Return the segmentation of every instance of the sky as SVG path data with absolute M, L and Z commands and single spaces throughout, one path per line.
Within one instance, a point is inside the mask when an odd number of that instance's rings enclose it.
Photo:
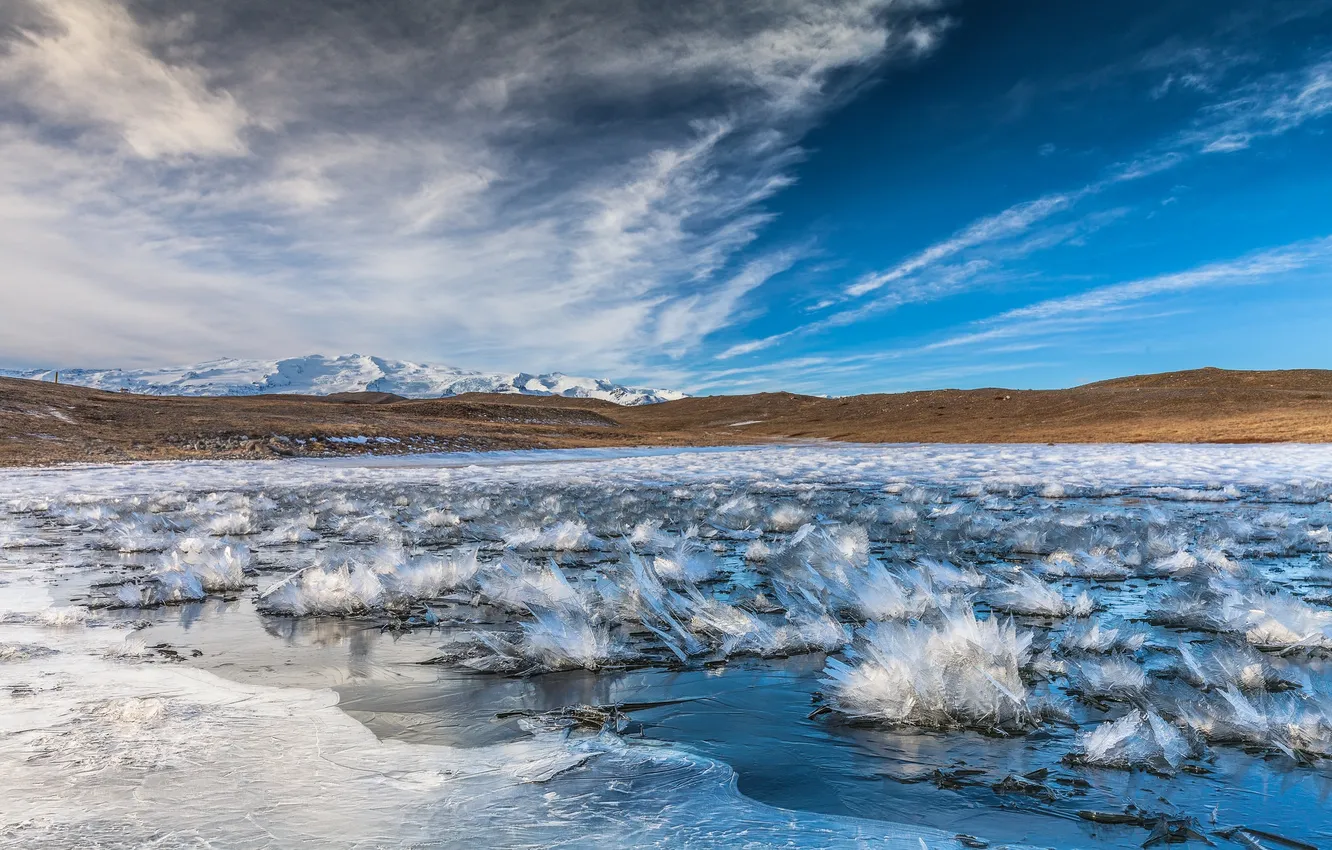
M 1197 367 L 1332 369 L 1332 0 L 1066 2 L 1062 0 L 750 0 L 450 2 L 443 0 L 9 0 L 0 6 L 0 367 L 147 367 L 212 359 L 354 352 L 468 368 L 591 375 L 703 393 L 780 390 L 833 395 L 946 387 L 1056 388 L 1123 375 Z

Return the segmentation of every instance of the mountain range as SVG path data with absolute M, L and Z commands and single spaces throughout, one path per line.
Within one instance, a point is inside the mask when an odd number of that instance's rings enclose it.
M 545 374 L 476 372 L 449 366 L 407 362 L 357 354 L 333 356 L 314 355 L 276 360 L 218 359 L 182 367 L 151 369 L 87 368 L 58 370 L 58 382 L 110 391 L 123 390 L 138 394 L 180 396 L 247 396 L 280 393 L 318 395 L 358 392 L 390 393 L 408 398 L 439 398 L 474 392 L 600 399 L 623 405 L 640 405 L 684 398 L 687 394 L 671 390 L 623 386 L 604 379 L 569 376 L 558 372 Z M 57 379 L 54 370 L 0 370 L 0 376 L 50 381 Z

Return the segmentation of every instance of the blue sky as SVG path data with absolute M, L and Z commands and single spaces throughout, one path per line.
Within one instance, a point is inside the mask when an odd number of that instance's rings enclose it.
M 155 366 L 223 356 L 272 357 L 352 351 L 470 367 L 593 374 L 705 392 L 776 390 L 837 394 L 953 386 L 1058 387 L 1127 374 L 1215 365 L 1232 368 L 1332 368 L 1332 139 L 1332 2 L 800 2 L 564 3 L 123 3 L 118 0 L 21 0 L 0 17 L 0 292 L 0 358 L 6 366 Z

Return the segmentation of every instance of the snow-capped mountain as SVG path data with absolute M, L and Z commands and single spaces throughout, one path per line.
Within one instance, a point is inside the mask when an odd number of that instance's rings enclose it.
M 249 360 L 225 358 L 177 368 L 151 369 L 60 369 L 59 382 L 105 390 L 157 395 L 214 396 L 289 393 L 324 395 L 342 392 L 368 391 L 389 392 L 414 399 L 450 396 L 468 392 L 506 393 L 602 399 L 624 405 L 648 404 L 683 398 L 685 394 L 677 391 L 623 386 L 601 379 L 568 376 L 563 374 L 485 373 L 438 365 L 412 363 L 349 353 L 333 357 L 318 355 L 277 360 Z M 52 381 L 55 372 L 46 370 L 13 371 L 0 369 L 0 376 Z

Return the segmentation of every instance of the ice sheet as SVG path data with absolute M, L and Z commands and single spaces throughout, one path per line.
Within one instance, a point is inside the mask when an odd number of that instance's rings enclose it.
M 12 469 L 0 474 L 9 498 L 37 498 L 75 491 L 115 494 L 155 492 L 183 489 L 235 489 L 346 484 L 483 482 L 563 478 L 571 482 L 600 482 L 608 486 L 661 482 L 690 483 L 715 479 L 720 468 L 732 484 L 831 484 L 852 487 L 913 483 L 949 484 L 976 483 L 991 491 L 1024 490 L 1038 492 L 1056 485 L 1067 497 L 1134 487 L 1163 500 L 1189 494 L 1205 496 L 1226 486 L 1253 488 L 1322 500 L 1332 493 L 1332 454 L 1323 446 L 1292 444 L 1252 446 L 1194 445 L 1114 445 L 1038 446 L 933 445 L 757 447 L 730 449 L 561 450 L 328 461 L 311 460 L 196 462 L 148 462 L 119 465 L 78 465 L 56 469 Z
M 377 741 L 338 709 L 328 692 L 238 683 L 165 659 L 125 625 L 157 605 L 243 597 L 271 632 L 297 629 L 292 619 L 350 615 L 359 629 L 449 629 L 440 656 L 461 667 L 504 674 L 641 665 L 697 669 L 739 658 L 829 652 L 819 722 L 977 729 L 1017 736 L 1072 710 L 1097 737 L 1090 761 L 1131 769 L 1141 752 L 1172 770 L 1207 748 L 1252 747 L 1299 771 L 1332 752 L 1332 725 L 1319 653 L 1332 645 L 1332 621 L 1317 593 L 1331 582 L 1332 450 L 1310 446 L 816 446 L 742 449 L 599 451 L 327 462 L 159 463 L 0 472 L 0 674 L 4 759 L 16 766 L 14 792 L 0 804 L 1 836 L 31 846 L 182 844 L 226 836 L 228 846 L 526 844 L 785 844 L 822 847 L 890 836 L 890 846 L 954 846 L 948 833 L 770 808 L 737 795 L 731 768 L 682 750 L 598 736 L 547 735 L 466 749 Z M 1162 621 L 1199 646 L 1180 648 L 1179 637 L 1134 621 Z

